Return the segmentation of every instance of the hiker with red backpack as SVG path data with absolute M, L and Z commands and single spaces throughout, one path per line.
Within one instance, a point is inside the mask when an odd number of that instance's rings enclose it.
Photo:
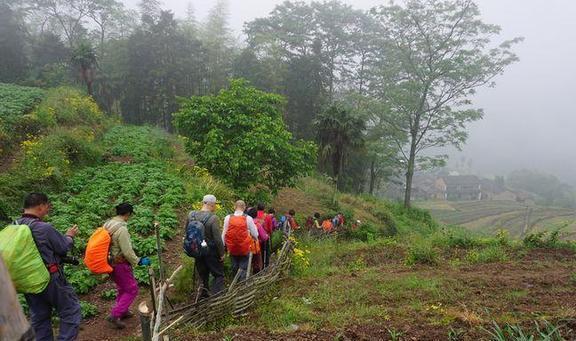
M 215 196 L 210 194 L 203 197 L 201 211 L 190 211 L 186 224 L 186 235 L 184 239 L 184 249 L 187 255 L 194 258 L 196 270 L 202 282 L 198 299 L 208 297 L 209 293 L 214 294 L 218 293 L 224 289 L 224 265 L 223 265 L 225 253 L 224 245 L 221 236 L 220 225 L 218 217 L 215 213 L 217 200 Z M 214 278 L 213 285 L 211 291 L 209 285 L 210 273 Z
M 239 280 L 244 280 L 246 277 L 252 240 L 258 240 L 258 231 L 252 217 L 248 216 L 244 213 L 246 206 L 244 201 L 240 200 L 235 203 L 235 212 L 225 217 L 224 222 L 222 237 L 228 252 L 231 256 L 232 264 L 232 272 L 235 276 L 239 271 Z
M 268 236 L 268 240 L 264 243 L 263 248 L 263 264 L 264 268 L 269 266 L 270 257 L 271 251 L 271 240 L 272 234 L 277 227 L 277 223 L 275 215 L 275 211 L 274 208 L 269 208 L 268 213 L 264 217 L 263 228 Z
M 148 257 L 138 257 L 133 250 L 130 235 L 127 226 L 127 222 L 134 213 L 134 209 L 132 205 L 128 203 L 122 203 L 116 206 L 116 216 L 105 222 L 103 226 L 110 236 L 110 264 L 113 270 L 110 276 L 116 285 L 117 293 L 116 301 L 107 320 L 113 329 L 122 329 L 126 327 L 122 320 L 134 316 L 129 310 L 131 305 L 138 295 L 138 284 L 133 273 L 133 267 L 138 266 L 148 266 L 152 264 Z
M 258 218 L 258 212 L 260 211 L 255 208 L 249 208 L 245 213 L 250 217 L 252 217 L 257 228 L 258 234 L 258 240 L 253 241 L 252 248 L 253 256 L 252 261 L 252 265 L 253 273 L 255 274 L 261 271 L 264 267 L 264 258 L 263 256 L 265 244 L 268 241 L 269 237 L 268 233 L 265 231 L 263 225 L 264 221 L 264 217 L 262 214 L 262 218 Z
M 55 308 L 60 319 L 58 340 L 76 340 L 81 320 L 81 313 L 79 301 L 73 289 L 65 277 L 62 264 L 66 255 L 72 248 L 74 244 L 74 237 L 79 233 L 76 225 L 70 228 L 64 235 L 59 232 L 50 224 L 42 220 L 50 211 L 51 205 L 47 196 L 42 193 L 29 193 L 24 200 L 24 212 L 21 218 L 17 219 L 16 224 L 28 226 L 40 255 L 49 273 L 49 281 L 43 290 L 38 293 L 28 293 L 24 295 L 30 309 L 32 324 L 37 340 L 41 341 L 48 340 L 53 340 L 52 319 L 52 312 Z

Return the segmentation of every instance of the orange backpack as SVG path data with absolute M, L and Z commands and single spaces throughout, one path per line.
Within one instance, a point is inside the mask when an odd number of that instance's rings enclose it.
M 323 220 L 322 227 L 325 232 L 331 232 L 333 228 L 333 225 L 330 219 Z
M 110 273 L 114 270 L 108 262 L 110 243 L 111 245 L 111 237 L 108 231 L 103 227 L 99 227 L 91 236 L 88 241 L 86 248 L 84 262 L 88 269 L 95 274 L 103 274 Z
M 248 232 L 247 219 L 245 215 L 239 216 L 230 215 L 228 227 L 225 237 L 225 242 L 228 252 L 233 256 L 245 256 L 250 253 L 251 243 L 252 238 L 250 236 Z

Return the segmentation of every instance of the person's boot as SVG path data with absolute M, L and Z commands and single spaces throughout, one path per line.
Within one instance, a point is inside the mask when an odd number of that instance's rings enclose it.
M 113 316 L 109 316 L 108 315 L 107 320 L 112 328 L 115 329 L 124 329 L 126 326 L 120 319 L 112 317 Z
M 119 319 L 123 320 L 132 318 L 135 315 L 131 312 L 129 311 L 122 315 L 123 316 Z

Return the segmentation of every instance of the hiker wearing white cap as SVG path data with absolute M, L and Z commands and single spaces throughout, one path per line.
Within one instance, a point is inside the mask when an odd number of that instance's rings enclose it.
M 224 245 L 221 236 L 220 221 L 215 213 L 217 200 L 214 195 L 208 194 L 203 197 L 202 204 L 202 208 L 198 211 L 191 211 L 186 222 L 186 234 L 184 247 L 189 256 L 194 257 L 197 271 L 202 281 L 201 298 L 209 296 L 209 292 L 216 294 L 224 289 L 224 268 L 223 264 L 225 252 Z M 196 228 L 202 230 L 203 238 L 201 245 L 202 250 L 188 250 L 187 247 L 194 243 L 194 232 Z M 210 291 L 209 280 L 210 273 L 214 278 L 213 285 Z

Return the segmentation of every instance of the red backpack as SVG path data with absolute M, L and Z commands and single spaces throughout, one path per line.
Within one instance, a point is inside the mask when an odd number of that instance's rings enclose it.
M 272 214 L 266 214 L 264 220 L 263 226 L 264 230 L 269 234 L 267 235 L 271 235 L 274 229 L 273 222 L 274 215 Z
M 238 216 L 231 215 L 229 219 L 228 228 L 226 232 L 225 238 L 225 242 L 228 252 L 233 256 L 245 256 L 249 254 L 252 239 L 248 232 L 247 221 L 246 215 Z

